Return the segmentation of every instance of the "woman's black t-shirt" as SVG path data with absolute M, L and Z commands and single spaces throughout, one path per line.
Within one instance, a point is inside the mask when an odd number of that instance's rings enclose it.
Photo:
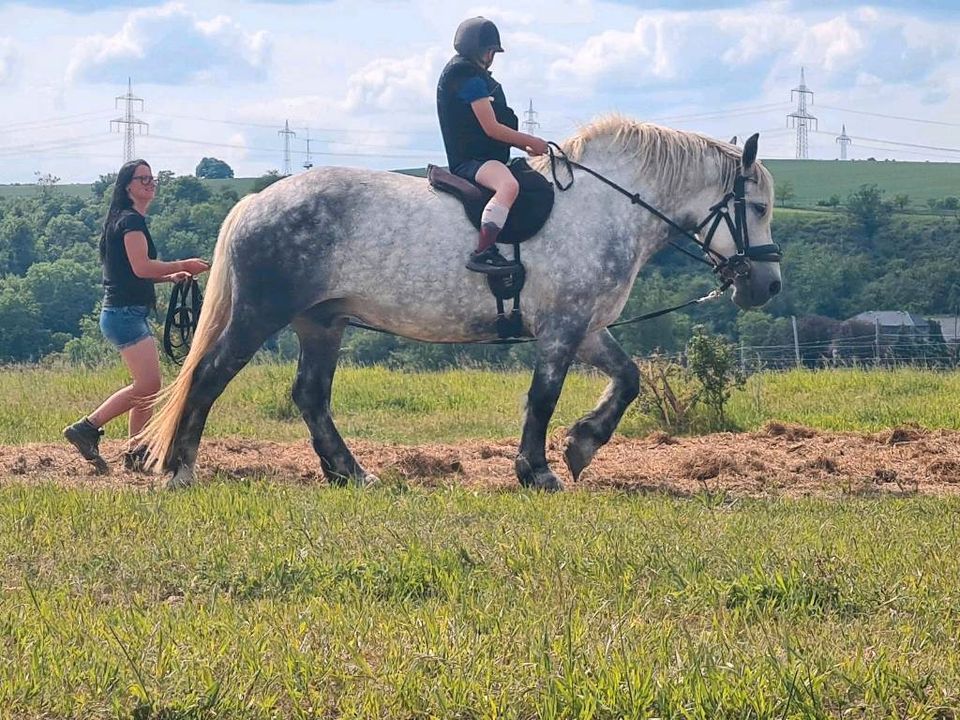
M 105 254 L 103 261 L 104 307 L 143 306 L 154 307 L 156 303 L 154 280 L 137 277 L 133 271 L 129 261 L 124 243 L 124 235 L 129 232 L 143 232 L 147 241 L 147 254 L 150 259 L 156 259 L 157 252 L 146 224 L 144 216 L 132 209 L 122 210 L 114 223 L 106 229 Z

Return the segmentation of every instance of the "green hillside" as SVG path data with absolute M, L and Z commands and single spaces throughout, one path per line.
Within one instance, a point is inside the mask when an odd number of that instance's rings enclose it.
M 233 178 L 229 179 L 205 179 L 201 181 L 215 193 L 225 189 L 231 189 L 242 196 L 251 190 L 257 178 Z M 0 198 L 32 197 L 40 193 L 41 187 L 35 184 L 13 184 L 11 185 L 0 185 Z M 58 184 L 51 191 L 61 194 L 85 198 L 89 197 L 91 190 L 91 184 Z
M 928 198 L 940 199 L 951 196 L 960 196 L 960 163 L 873 161 L 769 160 L 764 160 L 764 164 L 773 174 L 778 183 L 790 182 L 795 194 L 791 206 L 815 206 L 818 200 L 825 200 L 835 194 L 843 200 L 863 184 L 875 184 L 885 191 L 888 198 L 904 193 L 910 197 L 909 208 L 925 208 Z
M 960 196 L 960 163 L 869 161 L 770 160 L 763 162 L 770 169 L 779 184 L 790 183 L 795 194 L 789 204 L 793 207 L 815 207 L 818 201 L 837 195 L 842 201 L 863 184 L 876 184 L 891 198 L 896 195 L 909 195 L 910 201 L 908 208 L 917 210 L 926 209 L 928 198 L 940 199 L 951 196 Z M 251 189 L 256 178 L 203 180 L 215 193 L 226 187 L 242 195 Z M 0 198 L 31 196 L 41 191 L 37 185 L 0 185 Z M 88 196 L 90 186 L 86 184 L 66 184 L 56 186 L 56 192 L 77 196 Z M 426 172 L 421 168 L 409 168 L 396 171 L 406 174 L 422 176 Z

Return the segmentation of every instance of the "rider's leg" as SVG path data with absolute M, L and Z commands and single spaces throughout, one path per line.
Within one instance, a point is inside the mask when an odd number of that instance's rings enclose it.
M 493 191 L 494 195 L 485 207 L 481 216 L 481 228 L 476 252 L 481 253 L 494 245 L 506 221 L 509 212 L 519 193 L 518 181 L 504 164 L 494 159 L 484 163 L 476 172 L 476 183 Z
M 493 191 L 494 195 L 486 205 L 481 215 L 481 226 L 476 249 L 470 254 L 466 267 L 472 271 L 498 275 L 511 274 L 517 270 L 517 264 L 503 257 L 495 245 L 505 224 L 510 210 L 519 192 L 518 182 L 506 166 L 498 161 L 491 160 L 486 162 L 476 171 L 474 179 L 476 183 Z

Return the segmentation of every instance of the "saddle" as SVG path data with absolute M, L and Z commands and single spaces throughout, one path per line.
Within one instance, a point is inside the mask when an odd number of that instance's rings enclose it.
M 520 258 L 520 243 L 536 235 L 548 219 L 554 203 L 554 187 L 544 176 L 530 168 L 523 158 L 516 158 L 507 165 L 518 182 L 520 190 L 518 197 L 510 211 L 507 221 L 496 242 L 513 245 L 514 259 L 520 269 L 509 275 L 487 275 L 488 285 L 497 302 L 497 332 L 501 339 L 518 337 L 524 334 L 519 305 L 519 296 L 525 281 L 525 271 Z M 492 191 L 478 186 L 438 166 L 427 165 L 427 180 L 434 189 L 453 195 L 461 201 L 468 218 L 475 228 L 479 231 L 482 211 L 493 195 Z M 513 299 L 513 308 L 509 315 L 504 314 L 504 300 Z
M 549 180 L 531 168 L 523 158 L 515 158 L 507 166 L 518 182 L 520 191 L 497 241 L 504 244 L 518 244 L 536 235 L 549 217 L 554 203 L 554 189 Z M 494 193 L 488 189 L 480 187 L 438 166 L 428 165 L 427 176 L 429 184 L 439 191 L 450 193 L 462 201 L 468 219 L 479 231 L 482 211 Z

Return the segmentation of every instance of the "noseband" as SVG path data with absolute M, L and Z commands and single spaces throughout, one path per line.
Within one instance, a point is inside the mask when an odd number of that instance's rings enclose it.
M 757 182 L 742 175 L 742 169 L 738 169 L 733 188 L 717 203 L 710 207 L 708 215 L 692 232 L 669 217 L 657 208 L 643 200 L 637 193 L 632 193 L 594 170 L 570 159 L 556 143 L 550 142 L 548 146 L 551 170 L 555 186 L 561 191 L 567 191 L 574 183 L 573 167 L 581 169 L 630 199 L 633 204 L 639 205 L 699 246 L 706 259 L 697 256 L 671 241 L 671 246 L 698 261 L 710 265 L 715 273 L 723 280 L 722 287 L 726 290 L 735 280 L 749 276 L 751 261 L 764 262 L 780 262 L 782 255 L 780 246 L 776 243 L 754 246 L 750 245 L 746 217 L 746 182 Z M 725 257 L 710 247 L 720 222 L 724 222 L 734 241 L 737 252 L 729 257 Z M 557 178 L 557 162 L 566 166 L 571 180 L 564 184 Z M 708 228 L 704 240 L 699 236 L 703 228 Z M 728 208 L 732 200 L 734 207 L 733 218 Z

